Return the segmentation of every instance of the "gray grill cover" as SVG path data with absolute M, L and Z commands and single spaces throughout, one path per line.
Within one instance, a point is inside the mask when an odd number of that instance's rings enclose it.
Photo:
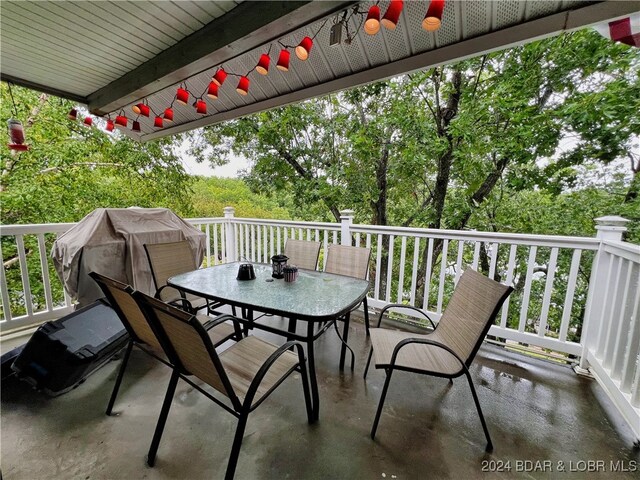
M 56 240 L 51 253 L 54 265 L 66 291 L 80 306 L 84 306 L 103 296 L 97 284 L 87 275 L 93 271 L 131 285 L 137 290 L 153 295 L 155 290 L 147 257 L 143 245 L 188 240 L 193 251 L 197 266 L 202 264 L 206 245 L 206 235 L 168 209 L 162 208 L 145 209 L 141 208 L 115 209 L 106 209 L 102 208 L 92 212 Z

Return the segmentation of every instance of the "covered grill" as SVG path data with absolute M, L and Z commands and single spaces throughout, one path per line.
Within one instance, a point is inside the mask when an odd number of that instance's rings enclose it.
M 148 260 L 143 245 L 188 240 L 198 266 L 202 263 L 205 249 L 206 235 L 168 209 L 162 208 L 134 208 L 122 209 L 102 208 L 94 211 L 65 233 L 54 243 L 51 255 L 57 272 L 67 293 L 82 306 L 86 305 L 101 297 L 102 293 L 87 273 L 94 271 L 131 285 L 137 290 L 152 295 L 156 293 Z

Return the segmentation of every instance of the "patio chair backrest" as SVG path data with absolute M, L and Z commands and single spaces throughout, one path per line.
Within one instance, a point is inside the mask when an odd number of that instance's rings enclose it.
M 144 246 L 149 262 L 156 290 L 160 289 L 167 284 L 167 280 L 172 276 L 198 269 L 193 252 L 188 241 L 183 239 L 183 241 L 154 244 L 145 244 Z M 175 296 L 175 290 L 171 289 L 165 289 L 161 294 L 162 299 L 167 300 Z
M 371 250 L 369 248 L 348 246 L 333 244 L 328 247 L 327 256 L 325 266 L 325 272 L 353 277 L 361 279 L 367 279 L 369 267 L 369 263 Z
M 482 342 L 502 305 L 513 289 L 509 286 L 501 284 L 471 269 L 467 269 L 460 278 L 445 310 L 438 324 L 436 331 L 443 343 L 452 348 L 459 357 L 469 366 L 476 354 Z
M 193 315 L 140 292 L 135 292 L 135 298 L 145 312 L 149 321 L 155 325 L 165 352 L 172 364 L 176 365 L 184 374 L 195 376 L 228 397 L 236 404 L 237 399 L 214 347 L 206 331 L 198 319 Z
M 320 242 L 288 239 L 285 246 L 284 255 L 288 257 L 288 263 L 303 269 L 312 270 L 316 270 L 321 244 Z
M 133 291 L 132 287 L 105 276 L 92 271 L 89 275 L 93 278 L 102 290 L 112 307 L 116 312 L 130 335 L 136 341 L 149 345 L 158 351 L 162 351 L 161 346 L 156 336 L 152 330 L 144 314 L 133 297 Z

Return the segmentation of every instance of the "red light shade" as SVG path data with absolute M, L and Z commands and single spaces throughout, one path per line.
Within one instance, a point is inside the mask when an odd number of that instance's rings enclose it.
M 106 126 L 106 131 L 111 132 L 114 130 L 114 122 L 108 118 Z
M 284 49 L 280 52 L 277 64 L 277 68 L 282 71 L 289 71 L 290 53 L 288 50 Z
M 366 20 L 364 24 L 364 30 L 367 34 L 372 35 L 376 34 L 380 28 L 380 9 L 377 5 L 373 5 L 369 10 Z
M 164 120 L 167 121 L 173 122 L 173 112 L 172 108 L 168 107 L 170 108 L 165 109 L 164 114 Z
M 445 1 L 443 0 L 431 0 L 430 4 L 425 17 L 422 23 L 423 30 L 431 31 L 435 31 L 439 29 L 441 25 L 442 14 L 444 9 Z
M 149 117 L 150 111 L 150 110 L 149 106 L 143 103 L 139 103 L 139 104 L 132 106 L 132 110 L 135 114 L 144 116 Z
M 92 118 L 90 117 L 85 117 L 84 121 L 83 122 L 85 126 L 90 127 L 92 126 L 93 122 Z
M 256 67 L 256 71 L 262 75 L 267 75 L 268 73 L 269 66 L 270 62 L 270 57 L 266 54 L 262 54 Z
M 177 89 L 176 98 L 176 99 L 179 103 L 183 105 L 187 105 L 189 98 L 189 92 L 181 87 Z
M 159 128 L 163 128 L 163 121 L 162 117 L 158 116 L 156 116 L 154 122 L 154 127 Z
M 132 127 L 132 131 L 140 133 L 141 129 L 139 121 L 134 121 Z
M 391 0 L 386 12 L 381 22 L 384 27 L 390 30 L 394 30 L 396 28 L 401 12 L 403 8 L 403 0 Z
M 245 97 L 248 93 L 249 87 L 249 78 L 245 76 L 241 76 L 240 80 L 236 89 L 237 92 Z
M 68 116 L 68 118 L 75 121 L 77 118 L 77 110 L 74 108 L 73 108 L 69 111 Z
M 303 38 L 299 45 L 295 49 L 296 56 L 301 60 L 307 60 L 311 49 L 313 45 L 313 41 L 309 36 Z
M 202 114 L 204 114 L 203 115 L 207 113 L 207 106 L 206 102 L 202 100 L 198 100 L 196 103 L 196 109 L 197 113 Z
M 128 121 L 127 117 L 122 115 L 118 115 L 116 118 L 115 123 L 116 126 L 125 127 L 127 127 Z
M 222 67 L 213 75 L 212 80 L 216 85 L 221 86 L 227 78 L 227 74 Z
M 210 98 L 214 100 L 218 98 L 218 91 L 219 87 L 216 83 L 212 81 L 209 85 L 207 95 Z

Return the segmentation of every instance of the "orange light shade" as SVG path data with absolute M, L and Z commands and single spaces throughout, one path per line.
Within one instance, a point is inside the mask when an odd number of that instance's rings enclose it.
M 216 85 L 221 86 L 227 78 L 227 74 L 223 68 L 221 68 L 213 75 L 212 80 Z
M 158 116 L 156 116 L 154 122 L 154 127 L 159 128 L 163 128 L 163 121 L 162 117 Z
M 236 89 L 237 92 L 245 97 L 248 93 L 249 87 L 249 78 L 245 76 L 241 76 L 240 80 Z
M 209 85 L 207 93 L 207 96 L 213 100 L 217 99 L 218 97 L 218 91 L 219 87 L 216 83 L 212 81 Z
M 364 30 L 367 34 L 372 35 L 376 34 L 380 29 L 380 9 L 378 5 L 373 5 L 369 10 L 366 20 L 364 24 Z
M 135 114 L 144 116 L 149 117 L 150 111 L 150 109 L 148 105 L 143 103 L 139 103 L 139 104 L 132 106 L 132 110 Z
M 83 122 L 85 126 L 90 127 L 92 126 L 93 122 L 92 118 L 90 117 L 86 117 Z
M 277 68 L 282 71 L 286 71 L 285 72 L 289 70 L 290 57 L 290 53 L 288 50 L 284 49 L 280 52 L 277 64 Z
M 132 131 L 139 133 L 141 131 L 140 122 L 138 121 L 134 121 L 132 127 Z
M 445 0 L 431 0 L 430 4 L 422 24 L 423 29 L 430 31 L 435 31 L 439 29 L 441 25 L 442 15 L 445 3 Z
M 189 92 L 181 87 L 177 89 L 176 97 L 176 101 L 181 104 L 183 105 L 187 105 L 189 98 Z
M 296 56 L 301 60 L 307 60 L 311 49 L 313 45 L 313 41 L 309 36 L 303 38 L 299 45 L 295 48 Z
M 270 57 L 266 54 L 262 54 L 256 67 L 256 71 L 262 75 L 267 75 L 268 73 L 269 66 L 270 62 Z
M 391 0 L 386 12 L 381 22 L 386 29 L 393 30 L 396 28 L 401 13 L 403 8 L 403 0 Z
M 165 109 L 164 114 L 164 120 L 172 122 L 174 113 L 173 114 L 173 109 L 169 107 L 170 108 Z
M 196 103 L 196 109 L 197 113 L 202 114 L 204 114 L 203 115 L 207 113 L 207 106 L 206 102 L 202 100 L 198 100 Z

